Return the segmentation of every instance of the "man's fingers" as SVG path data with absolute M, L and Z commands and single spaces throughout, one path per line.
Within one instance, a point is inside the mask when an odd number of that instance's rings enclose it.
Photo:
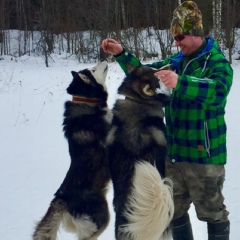
M 107 51 L 107 40 L 103 40 L 102 43 L 102 47 L 105 52 Z

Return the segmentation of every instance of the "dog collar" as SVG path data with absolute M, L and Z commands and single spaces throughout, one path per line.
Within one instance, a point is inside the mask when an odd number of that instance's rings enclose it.
M 101 102 L 99 99 L 95 98 L 89 98 L 78 96 L 73 96 L 72 100 L 73 102 L 91 105 L 93 106 L 94 105 L 100 104 Z

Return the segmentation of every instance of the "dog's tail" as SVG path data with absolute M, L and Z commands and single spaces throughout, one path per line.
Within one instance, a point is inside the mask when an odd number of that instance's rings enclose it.
M 37 225 L 34 232 L 33 236 L 33 240 L 53 240 L 57 239 L 57 234 L 61 221 L 63 217 L 63 213 L 66 211 L 66 207 L 63 201 L 62 200 L 54 199 L 51 203 L 47 211 L 47 212 L 42 219 Z
M 135 172 L 133 182 L 132 190 L 127 202 L 126 210 L 124 214 L 129 223 L 121 227 L 121 231 L 123 235 L 135 240 L 144 240 L 148 239 L 155 240 L 166 240 L 170 239 L 170 230 L 169 225 L 173 216 L 174 210 L 173 200 L 172 195 L 172 181 L 166 178 L 162 179 L 159 173 L 156 168 L 149 163 L 145 161 L 141 161 L 135 165 Z

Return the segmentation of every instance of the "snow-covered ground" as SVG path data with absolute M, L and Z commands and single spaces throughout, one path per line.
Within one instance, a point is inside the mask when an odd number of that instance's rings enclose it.
M 54 194 L 64 178 L 70 162 L 67 143 L 62 131 L 63 109 L 64 102 L 71 99 L 65 90 L 71 80 L 71 70 L 80 70 L 94 64 L 79 64 L 75 59 L 65 59 L 61 56 L 55 56 L 55 62 L 51 62 L 51 67 L 46 68 L 41 57 L 24 57 L 12 60 L 7 56 L 0 62 L 0 107 L 1 111 L 0 124 L 1 131 L 0 136 L 0 162 L 0 235 L 2 240 L 30 240 L 35 224 L 45 213 Z M 240 61 L 234 61 L 233 66 L 235 72 L 234 81 L 226 109 L 226 119 L 228 126 L 228 162 L 226 166 L 226 179 L 224 188 L 225 202 L 230 213 L 231 229 L 230 240 L 239 240 L 240 212 L 240 176 L 239 172 L 240 166 L 240 155 L 238 151 L 240 147 L 240 126 L 239 122 L 240 116 L 239 104 L 240 100 L 239 94 L 240 84 Z M 112 107 L 115 101 L 116 91 L 124 75 L 117 63 L 110 63 L 110 69 L 108 75 L 107 84 L 109 92 L 109 106 Z M 195 240 L 207 240 L 207 235 L 206 223 L 198 221 L 193 206 L 190 212 Z M 106 231 L 100 236 L 98 240 L 114 240 L 114 213 L 112 207 L 112 188 L 108 195 L 109 204 L 111 211 L 111 222 Z M 58 234 L 59 240 L 76 239 L 74 235 L 66 233 L 62 230 Z

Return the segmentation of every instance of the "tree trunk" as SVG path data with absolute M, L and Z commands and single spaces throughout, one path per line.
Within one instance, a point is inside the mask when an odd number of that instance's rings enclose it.
M 213 35 L 216 40 L 221 44 L 221 40 L 222 36 L 221 31 L 221 20 L 222 4 L 222 0 L 213 0 Z
M 126 29 L 127 27 L 126 13 L 125 9 L 124 0 L 120 0 L 122 14 L 123 28 Z

